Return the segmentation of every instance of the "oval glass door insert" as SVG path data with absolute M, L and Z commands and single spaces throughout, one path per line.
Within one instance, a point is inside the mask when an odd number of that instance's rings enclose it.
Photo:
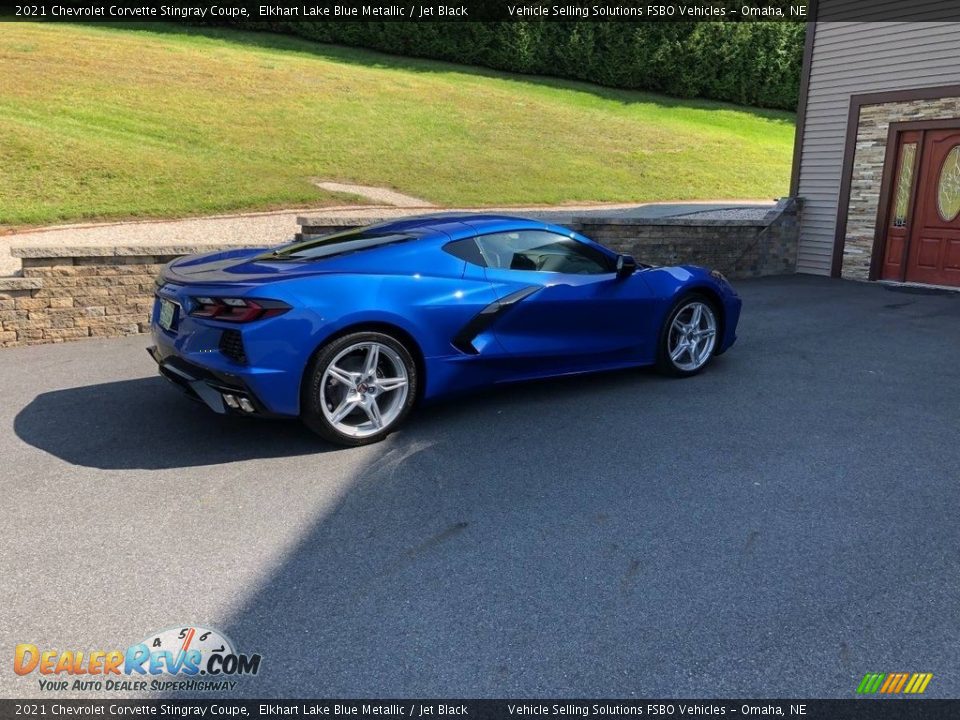
M 950 222 L 955 219 L 960 212 L 960 144 L 950 150 L 942 166 L 939 180 L 937 197 L 939 214 L 943 221 Z

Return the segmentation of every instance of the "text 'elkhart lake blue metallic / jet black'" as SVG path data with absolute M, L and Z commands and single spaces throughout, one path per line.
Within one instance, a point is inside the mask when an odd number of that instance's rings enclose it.
M 167 265 L 160 276 L 152 316 L 153 347 L 149 349 L 164 376 L 218 413 L 299 417 L 323 437 L 340 444 L 357 445 L 377 441 L 396 428 L 415 404 L 499 383 L 647 365 L 676 376 L 693 375 L 733 344 L 742 302 L 721 273 L 692 266 L 646 267 L 563 227 L 515 217 L 475 214 L 443 214 L 406 219 L 291 243 L 275 249 L 242 249 L 181 258 Z

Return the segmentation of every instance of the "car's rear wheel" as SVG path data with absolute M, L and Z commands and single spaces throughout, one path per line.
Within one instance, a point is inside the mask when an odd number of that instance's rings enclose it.
M 302 401 L 302 418 L 306 425 L 325 439 L 342 445 L 357 446 L 379 441 L 399 426 L 416 401 L 418 376 L 416 364 L 408 349 L 394 337 L 380 332 L 357 332 L 335 339 L 317 353 L 309 368 Z
M 682 377 L 693 375 L 701 371 L 711 360 L 717 347 L 718 321 L 718 313 L 712 301 L 701 294 L 688 294 L 680 299 L 668 314 L 659 338 L 657 366 L 660 371 L 670 375 Z

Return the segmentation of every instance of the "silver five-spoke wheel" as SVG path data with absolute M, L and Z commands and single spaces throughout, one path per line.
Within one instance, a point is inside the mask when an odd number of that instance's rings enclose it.
M 694 372 L 703 367 L 710 358 L 715 348 L 717 331 L 717 322 L 715 313 L 708 303 L 699 300 L 692 300 L 679 308 L 673 316 L 667 339 L 667 350 L 670 360 L 676 368 L 684 372 Z
M 319 405 L 328 422 L 342 434 L 359 439 L 374 435 L 390 427 L 398 418 L 406 405 L 410 382 L 406 366 L 398 353 L 388 345 L 377 341 L 355 343 L 341 350 L 326 366 L 319 384 Z

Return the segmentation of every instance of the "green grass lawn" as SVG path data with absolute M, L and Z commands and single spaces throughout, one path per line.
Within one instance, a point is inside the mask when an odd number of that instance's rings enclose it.
M 312 177 L 386 186 L 448 206 L 724 198 L 770 198 L 787 192 L 793 136 L 793 115 L 700 101 L 687 101 L 544 78 L 516 76 L 436 62 L 400 58 L 269 35 L 211 30 L 184 33 L 181 28 L 130 28 L 8 23 L 0 34 L 0 225 L 15 226 L 87 219 L 176 216 L 343 201 L 313 187 Z

